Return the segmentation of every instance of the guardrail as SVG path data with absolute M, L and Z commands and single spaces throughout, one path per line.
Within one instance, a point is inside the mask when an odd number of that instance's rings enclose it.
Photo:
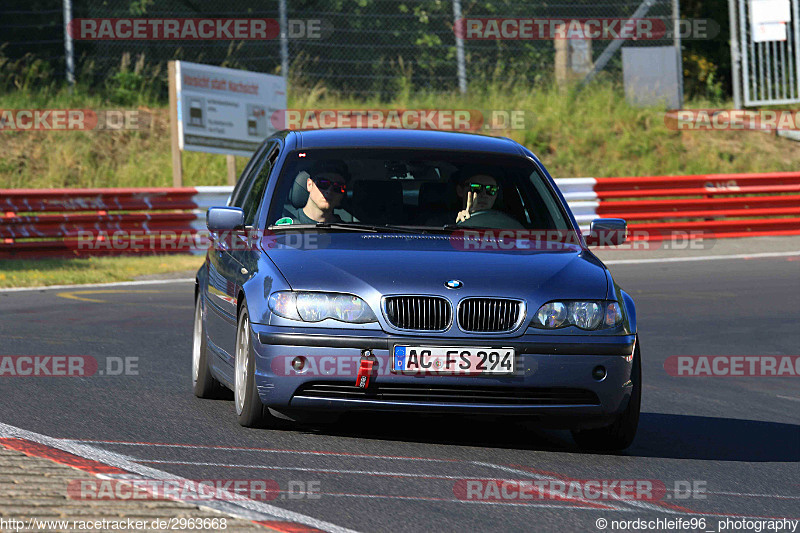
M 777 172 L 773 173 L 601 178 L 580 178 L 556 180 L 580 225 L 585 228 L 593 218 L 612 217 L 627 219 L 634 239 L 658 240 L 679 235 L 702 235 L 715 238 L 800 234 L 800 172 Z
M 225 204 L 233 187 L 106 189 L 20 189 L 0 190 L 0 259 L 54 257 L 79 257 L 91 255 L 111 255 L 125 253 L 184 253 L 197 252 L 196 238 L 199 230 L 205 230 L 205 212 L 208 207 Z M 160 238 L 156 239 L 148 238 L 155 235 Z
M 205 209 L 215 205 L 224 205 L 232 189 L 228 186 L 215 187 L 130 189 L 108 189 L 0 190 L 0 246 L 0 258 L 67 257 L 127 253 L 197 253 L 199 247 L 192 238 L 205 228 Z M 628 220 L 632 239 L 659 240 L 680 235 L 689 236 L 699 234 L 714 238 L 800 234 L 800 172 L 775 173 L 603 178 L 569 178 L 556 181 L 581 226 L 585 229 L 593 218 L 616 217 Z M 124 232 L 137 246 L 111 246 L 114 232 Z M 170 240 L 170 232 L 180 235 Z M 153 235 L 160 235 L 158 239 L 147 239 Z

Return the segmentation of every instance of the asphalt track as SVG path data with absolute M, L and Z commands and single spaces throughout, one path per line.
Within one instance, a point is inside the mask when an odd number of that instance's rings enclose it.
M 390 415 L 353 415 L 334 425 L 297 425 L 277 430 L 245 429 L 236 424 L 231 400 L 199 400 L 190 393 L 190 355 L 192 312 L 192 284 L 178 281 L 152 285 L 0 293 L 0 355 L 88 355 L 104 361 L 111 357 L 138 357 L 138 375 L 77 377 L 0 377 L 0 423 L 122 454 L 138 464 L 189 479 L 274 479 L 283 490 L 289 481 L 319 481 L 319 499 L 291 500 L 284 493 L 270 504 L 357 531 L 597 531 L 597 519 L 622 520 L 665 518 L 706 518 L 705 528 L 686 528 L 682 531 L 717 531 L 717 521 L 742 517 L 800 518 L 800 377 L 672 377 L 665 372 L 664 361 L 670 355 L 800 355 L 800 256 L 650 264 L 620 264 L 611 267 L 615 278 L 636 298 L 643 359 L 644 389 L 640 429 L 634 445 L 622 454 L 591 454 L 578 451 L 567 432 L 538 429 L 525 423 L 479 418 Z M 496 502 L 459 501 L 453 490 L 458 479 L 466 479 L 660 479 L 669 490 L 661 501 L 581 501 L 573 498 Z M 681 499 L 672 489 L 677 481 L 700 482 L 704 498 Z

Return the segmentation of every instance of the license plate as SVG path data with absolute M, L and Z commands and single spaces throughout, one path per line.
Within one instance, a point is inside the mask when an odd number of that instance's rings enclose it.
M 515 350 L 511 348 L 459 347 L 440 347 L 402 346 L 396 345 L 394 349 L 392 371 L 398 373 L 452 375 L 501 374 L 512 374 L 515 367 Z

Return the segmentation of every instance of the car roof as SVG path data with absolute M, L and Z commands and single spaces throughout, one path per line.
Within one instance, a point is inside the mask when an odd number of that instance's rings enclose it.
M 520 156 L 526 156 L 522 146 L 510 139 L 469 133 L 425 130 L 391 129 L 321 129 L 313 130 L 294 131 L 297 149 L 366 147 L 379 148 L 394 148 L 471 151 L 488 152 Z

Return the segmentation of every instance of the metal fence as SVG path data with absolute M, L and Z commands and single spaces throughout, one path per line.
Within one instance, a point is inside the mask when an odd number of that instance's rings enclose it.
M 319 86 L 346 96 L 389 98 L 407 89 L 457 90 L 459 86 L 459 52 L 453 26 L 459 9 L 462 17 L 520 17 L 587 18 L 629 17 L 646 3 L 646 17 L 662 18 L 669 28 L 677 3 L 669 0 L 558 0 L 554 3 L 507 0 L 484 2 L 468 0 L 285 0 L 287 20 L 320 19 L 329 31 L 320 39 L 289 37 L 284 50 L 288 56 L 290 86 Z M 79 82 L 98 84 L 120 70 L 123 57 L 130 58 L 132 70 L 139 60 L 139 71 L 163 83 L 166 78 L 165 62 L 174 58 L 269 73 L 282 73 L 281 39 L 259 41 L 167 41 L 161 40 L 117 41 L 74 41 L 75 74 Z M 40 59 L 59 77 L 67 76 L 64 52 L 64 14 L 61 0 L 3 0 L 0 12 L 0 61 L 28 63 Z M 533 84 L 553 78 L 555 51 L 553 40 L 468 40 L 463 40 L 463 78 L 472 88 L 493 81 L 526 81 Z M 225 2 L 205 0 L 71 0 L 72 18 L 121 17 L 175 18 L 212 17 L 247 17 L 280 18 L 279 1 L 229 0 Z M 617 52 L 604 69 L 607 76 L 620 77 L 621 62 Z M 612 40 L 593 40 L 591 54 L 596 61 Z M 672 39 L 625 42 L 625 46 L 673 45 Z
M 769 10 L 765 13 L 768 20 L 765 24 L 758 21 L 765 15 L 759 15 L 758 4 L 752 1 L 739 0 L 732 2 L 731 25 L 738 30 L 737 42 L 733 42 L 734 68 L 735 100 L 740 101 L 739 90 L 744 89 L 744 106 L 751 106 L 785 104 L 800 102 L 800 7 L 800 0 L 792 0 L 781 3 L 783 8 Z

